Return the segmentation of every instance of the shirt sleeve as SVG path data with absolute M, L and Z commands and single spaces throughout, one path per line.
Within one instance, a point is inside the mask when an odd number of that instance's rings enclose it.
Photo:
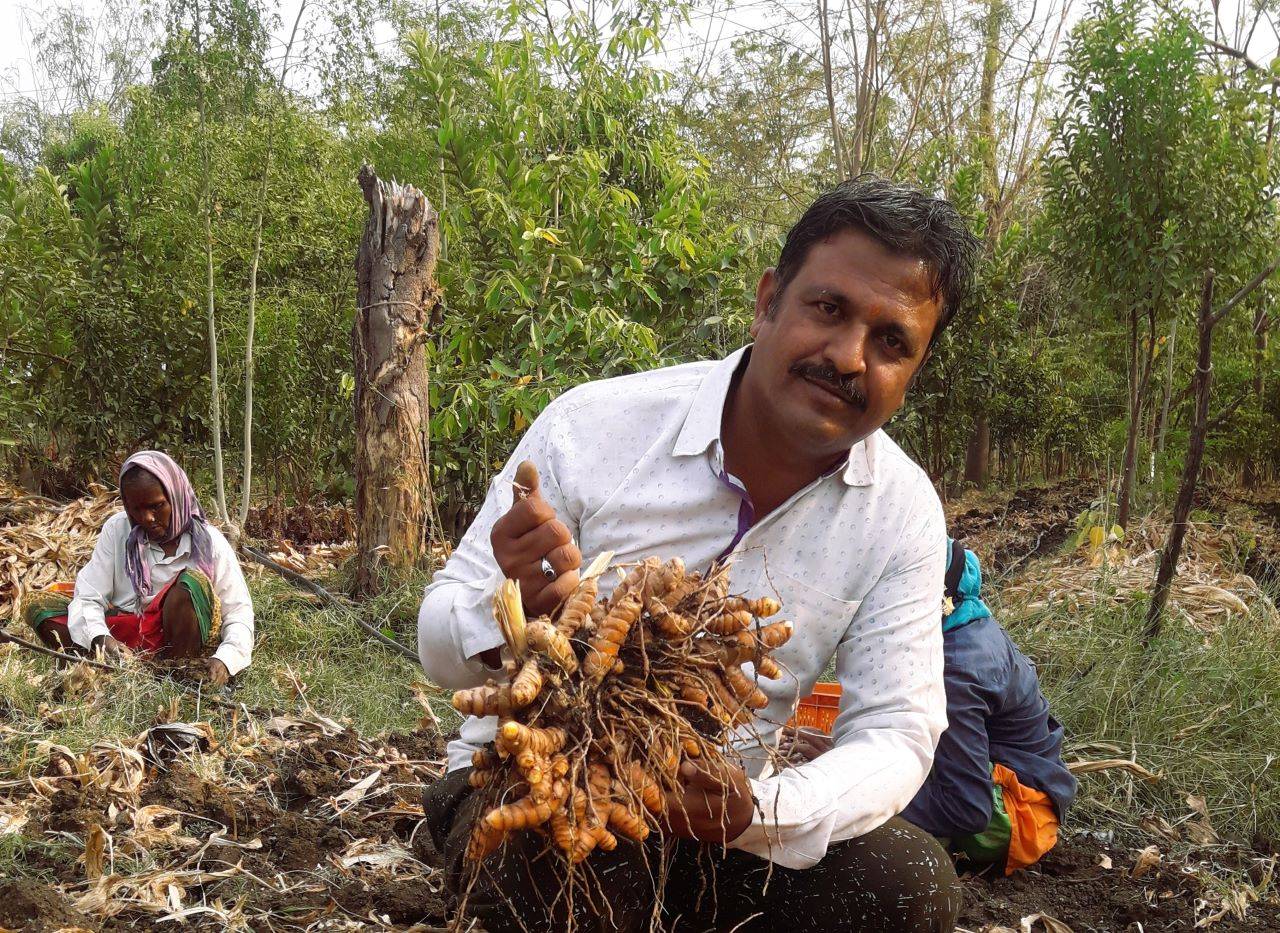
M 106 611 L 111 604 L 114 585 L 114 571 L 117 560 L 117 552 L 122 551 L 129 521 L 124 520 L 124 535 L 120 534 L 122 522 L 114 516 L 103 525 L 90 560 L 77 574 L 74 593 L 68 608 L 68 632 L 73 642 L 84 648 L 91 648 L 94 638 L 111 634 L 104 618 Z
M 990 692 L 997 688 L 994 682 L 983 683 L 989 676 L 993 682 L 998 675 L 992 670 L 981 671 L 973 662 L 972 652 L 947 647 L 946 658 L 947 728 L 939 742 L 930 775 L 916 796 L 902 813 L 903 817 L 933 835 L 947 836 L 979 833 L 989 825 L 993 808 L 991 766 L 986 722 L 992 706 Z
M 255 624 L 253 604 L 242 570 L 233 550 L 223 535 L 216 528 L 210 528 L 213 563 L 213 589 L 219 601 L 222 618 L 221 641 L 213 656 L 225 665 L 229 674 L 234 676 L 248 666 L 252 656 Z
M 885 571 L 862 602 L 837 649 L 836 670 L 842 689 L 841 708 L 833 728 L 834 749 L 812 761 L 751 784 L 759 806 L 751 826 L 729 846 L 753 853 L 788 868 L 808 868 L 820 861 L 831 843 L 857 837 L 875 829 L 903 810 L 927 776 L 938 739 L 946 725 L 940 622 L 946 542 L 942 508 L 931 488 L 918 493 Z
M 497 520 L 510 509 L 513 501 L 512 483 L 517 465 L 528 458 L 538 468 L 542 495 L 577 540 L 579 516 L 568 504 L 564 488 L 563 432 L 557 423 L 563 397 L 546 408 L 532 424 L 499 474 L 492 480 L 482 508 L 453 553 L 427 586 L 418 619 L 418 646 L 420 661 L 427 676 L 439 686 L 454 690 L 480 685 L 493 674 L 477 656 L 504 643 L 493 614 L 492 601 L 504 578 L 491 550 L 490 533 Z

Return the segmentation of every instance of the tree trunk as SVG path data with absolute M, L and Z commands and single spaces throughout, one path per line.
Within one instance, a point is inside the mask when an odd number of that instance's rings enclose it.
M 1000 61 L 1000 25 L 1003 13 L 1003 0 L 988 0 L 984 30 L 984 59 L 978 111 L 978 152 L 982 167 L 982 195 L 986 221 L 985 240 L 985 255 L 989 261 L 994 255 L 999 235 L 1000 200 L 997 145 L 994 116 L 995 83 Z M 985 409 L 989 400 L 985 395 L 974 399 L 976 409 L 973 433 L 966 448 L 965 481 L 984 488 L 988 478 L 990 435 L 989 419 Z
M 849 176 L 845 163 L 845 148 L 843 136 L 836 109 L 831 60 L 831 37 L 828 22 L 828 9 L 827 0 L 819 0 L 819 20 L 824 82 L 830 124 L 835 166 L 838 177 L 842 180 Z
M 234 543 L 238 542 L 248 518 L 252 487 L 253 465 L 253 414 L 255 373 L 254 348 L 258 275 L 262 250 L 263 228 L 273 156 L 273 146 L 277 113 L 274 102 L 266 139 L 266 148 L 257 198 L 257 213 L 255 221 L 246 321 L 244 410 L 243 415 L 243 445 L 240 508 L 236 522 L 230 529 Z M 299 7 L 288 44 L 285 49 L 278 88 L 280 95 L 284 94 L 290 54 L 307 3 L 303 0 Z
M 1126 530 L 1131 511 L 1132 494 L 1137 465 L 1137 453 L 1143 413 L 1143 404 L 1151 373 L 1154 342 L 1147 350 L 1145 360 L 1140 362 L 1138 356 L 1141 343 L 1138 332 L 1139 315 L 1136 311 L 1131 312 L 1130 325 L 1130 388 L 1126 442 L 1118 499 L 1117 525 Z
M 1174 511 L 1170 535 L 1162 554 L 1144 633 L 1144 644 L 1149 645 L 1160 633 L 1162 618 L 1182 546 L 1199 476 L 1208 431 L 1231 413 L 1235 406 L 1229 406 L 1211 421 L 1207 415 L 1212 385 L 1212 336 L 1214 328 L 1231 310 L 1275 272 L 1280 265 L 1279 255 L 1269 265 L 1239 290 L 1216 312 L 1212 312 L 1213 269 L 1206 272 L 1198 318 L 1198 347 L 1196 367 L 1191 384 L 1195 400 L 1190 432 L 1189 445 Z
M 995 110 L 994 101 L 996 79 L 1001 57 L 999 43 L 1001 22 L 1003 15 L 1003 0 L 988 0 L 984 30 L 984 55 L 978 114 L 978 140 L 983 173 L 983 195 L 987 221 L 986 240 L 989 254 L 994 251 L 994 245 L 998 237 L 999 197 L 998 159 L 994 114 Z
M 426 362 L 427 327 L 441 296 L 434 275 L 440 244 L 438 217 L 423 193 L 410 186 L 383 182 L 367 164 L 359 172 L 359 182 L 370 210 L 356 262 L 358 304 L 353 329 L 356 425 L 356 500 L 357 586 L 362 595 L 372 594 L 380 584 L 379 566 L 403 570 L 418 565 L 425 554 L 430 501 L 428 372 Z
M 965 483 L 973 483 L 980 487 L 984 487 L 987 481 L 989 465 L 990 445 L 990 427 L 986 412 L 979 412 L 976 417 L 974 431 L 966 451 L 964 477 Z
M 1265 401 L 1265 369 L 1268 344 L 1269 319 L 1265 303 L 1260 302 L 1255 314 L 1253 325 L 1254 341 L 1252 390 L 1258 410 L 1262 412 Z M 1243 486 L 1247 489 L 1254 489 L 1261 483 L 1261 473 L 1255 452 L 1249 451 L 1244 465 Z
M 1163 614 L 1180 554 L 1199 476 L 1208 428 L 1208 410 L 1211 391 L 1212 333 L 1216 321 L 1212 313 L 1213 271 L 1206 273 L 1197 323 L 1198 345 L 1196 369 L 1193 376 L 1194 411 L 1192 419 L 1188 449 L 1178 494 L 1174 508 L 1170 534 L 1162 554 L 1144 633 L 1144 643 L 1148 644 L 1159 636 Z
M 198 122 L 202 169 L 200 200 L 204 238 L 206 282 L 206 322 L 209 345 L 210 387 L 210 429 L 213 447 L 215 498 L 218 521 L 225 525 L 230 521 L 226 503 L 221 420 L 221 390 L 218 353 L 213 250 L 211 173 L 206 118 L 206 79 L 202 43 L 202 28 L 200 6 L 196 2 L 193 14 L 193 33 L 197 57 L 200 62 L 200 80 L 198 100 Z
M 1177 328 L 1177 315 L 1172 316 L 1169 339 L 1167 345 L 1167 362 L 1166 375 L 1156 439 L 1156 449 L 1157 455 L 1162 455 L 1164 450 L 1172 391 Z

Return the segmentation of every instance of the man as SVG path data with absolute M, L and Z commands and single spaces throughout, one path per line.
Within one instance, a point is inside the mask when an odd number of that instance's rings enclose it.
M 943 841 L 979 869 L 996 864 L 1007 874 L 1033 864 L 1056 845 L 1059 827 L 1074 800 L 1078 783 L 1060 758 L 1064 729 L 1051 715 L 1033 664 L 1024 656 L 992 615 L 981 595 L 981 569 L 977 555 L 949 539 L 942 626 L 948 726 L 937 746 L 930 775 L 900 816 Z M 790 761 L 810 761 L 832 748 L 832 737 L 809 729 L 789 730 L 781 746 Z
M 519 580 L 529 615 L 549 611 L 576 588 L 582 555 L 613 551 L 620 562 L 679 555 L 692 570 L 729 559 L 733 592 L 778 596 L 795 634 L 776 655 L 785 676 L 758 684 L 770 699 L 751 730 L 767 745 L 834 656 L 844 693 L 832 750 L 815 761 L 769 775 L 759 744 L 743 736 L 741 765 L 711 775 L 686 767 L 684 796 L 669 807 L 671 864 L 657 904 L 652 856 L 626 843 L 587 862 L 614 895 L 607 905 L 574 903 L 576 924 L 606 930 L 641 930 L 652 922 L 679 929 L 775 929 L 779 921 L 820 930 L 951 930 L 958 907 L 954 870 L 933 838 L 895 817 L 923 782 L 945 722 L 940 631 L 945 532 L 941 507 L 926 475 L 879 430 L 896 412 L 937 337 L 967 295 L 978 245 L 952 206 L 883 180 L 863 176 L 820 197 L 788 234 L 776 268 L 765 270 L 757 287 L 751 345 L 722 361 L 691 364 L 579 386 L 555 400 L 527 431 L 458 548 L 427 589 L 419 620 L 419 652 L 427 675 L 450 689 L 477 686 L 497 669 L 502 636 L 492 619 L 491 598 L 504 576 Z M 553 896 L 557 868 L 534 833 L 523 833 L 483 864 L 464 906 L 489 931 L 562 928 L 570 908 Z M 427 821 L 457 888 L 462 850 L 479 804 L 465 791 L 470 752 L 493 737 L 494 721 L 472 718 L 450 748 L 450 774 L 426 795 Z M 542 479 L 529 496 L 513 503 L 511 485 L 518 463 L 532 460 Z
M 106 520 L 89 563 L 78 573 L 70 600 L 57 590 L 36 595 L 26 608 L 26 619 L 48 646 L 68 650 L 96 650 L 115 657 L 135 652 L 166 658 L 201 658 L 208 681 L 219 687 L 249 664 L 252 652 L 254 621 L 252 601 L 234 551 L 220 532 L 207 523 L 185 471 L 164 452 L 142 450 L 125 460 L 120 473 L 120 492 L 124 510 Z

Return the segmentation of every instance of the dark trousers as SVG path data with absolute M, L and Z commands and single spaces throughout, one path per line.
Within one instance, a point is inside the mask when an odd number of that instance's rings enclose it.
M 686 933 L 709 931 L 864 931 L 868 933 L 945 933 L 952 930 L 960 907 L 959 886 L 951 860 L 932 836 L 898 818 L 859 838 L 833 844 L 819 864 L 803 871 L 779 867 L 749 853 L 681 840 L 659 840 L 656 833 L 643 846 L 621 838 L 614 852 L 595 851 L 574 873 L 581 883 L 565 884 L 568 867 L 537 832 L 518 832 L 479 865 L 476 875 L 462 857 L 474 823 L 484 812 L 486 795 L 470 792 L 464 769 L 450 773 L 424 793 L 425 824 L 444 864 L 447 889 L 459 908 L 490 933 L 555 931 L 569 928 L 571 915 L 576 929 L 598 933 L 639 933 L 650 929 Z

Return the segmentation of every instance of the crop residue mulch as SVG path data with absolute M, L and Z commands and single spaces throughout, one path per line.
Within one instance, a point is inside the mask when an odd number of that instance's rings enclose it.
M 0 929 L 29 930 L 57 929 L 124 930 L 173 920 L 200 929 L 328 929 L 402 928 L 443 922 L 444 911 L 431 853 L 422 849 L 414 833 L 421 819 L 420 789 L 441 774 L 442 743 L 432 733 L 395 734 L 370 742 L 324 718 L 279 717 L 235 730 L 221 745 L 204 740 L 213 731 L 194 728 L 205 724 L 163 723 L 125 743 L 101 742 L 79 756 L 60 746 L 46 746 L 26 779 L 0 780 L 0 833 L 18 837 L 5 840 L 15 875 L 0 891 Z M 163 729 L 194 732 L 191 744 L 156 742 L 150 732 Z
M 1024 921 L 1038 914 L 1046 915 L 1075 933 L 1133 933 L 1203 929 L 1233 933 L 1237 931 L 1280 930 L 1280 908 L 1269 885 L 1277 861 L 1246 850 L 1205 851 L 1204 858 L 1173 859 L 1153 847 L 1146 850 L 1105 845 L 1082 835 L 1064 840 L 1037 865 L 1007 877 L 1000 874 L 964 875 L 966 898 L 958 929 L 991 933 L 1001 930 L 1063 932 L 1042 920 Z
M 419 830 L 421 788 L 441 771 L 441 739 L 428 731 L 368 740 L 325 719 L 280 716 L 261 724 L 244 724 L 220 746 L 194 741 L 186 751 L 139 737 L 123 744 L 100 743 L 79 756 L 53 746 L 26 781 L 0 781 L 0 811 L 26 844 L 18 857 L 18 876 L 0 882 L 0 929 L 116 931 L 175 920 L 193 929 L 355 930 L 364 929 L 430 930 L 449 923 L 433 855 Z M 1108 931 L 1280 929 L 1280 906 L 1268 899 L 1275 862 L 1245 850 L 1214 848 L 1202 862 L 1107 845 L 1082 834 L 1068 839 L 1039 866 L 1011 877 L 966 875 L 961 931 Z M 1065 925 L 1050 927 L 1037 913 Z

